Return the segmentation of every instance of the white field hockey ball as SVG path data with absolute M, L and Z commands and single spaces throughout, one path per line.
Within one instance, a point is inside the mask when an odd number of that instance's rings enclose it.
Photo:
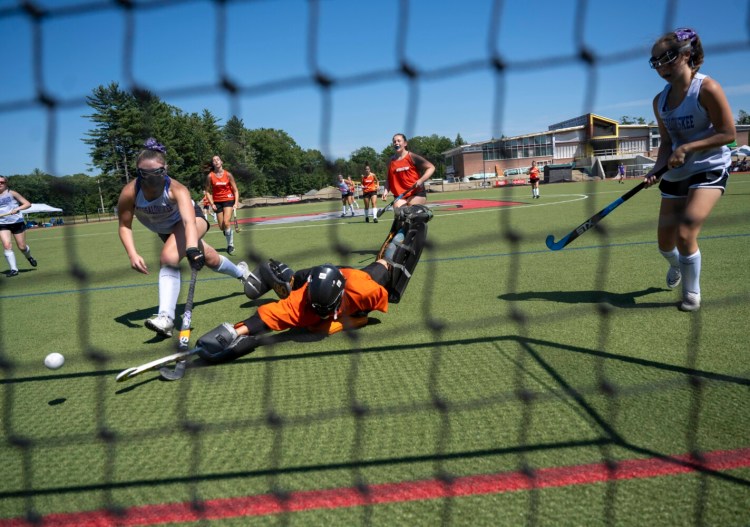
M 44 365 L 48 368 L 54 370 L 58 369 L 64 365 L 65 359 L 63 355 L 59 353 L 54 352 L 47 355 L 44 360 Z

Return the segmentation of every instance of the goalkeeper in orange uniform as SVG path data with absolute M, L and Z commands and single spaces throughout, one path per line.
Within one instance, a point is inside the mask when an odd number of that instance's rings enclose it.
M 315 332 L 331 335 L 345 329 L 359 328 L 367 324 L 367 315 L 372 311 L 387 312 L 389 303 L 398 303 L 402 296 L 417 264 L 426 241 L 427 223 L 432 217 L 431 210 L 421 204 L 399 208 L 399 219 L 407 233 L 403 241 L 393 247 L 388 258 L 381 258 L 361 269 L 325 264 L 295 272 L 283 263 L 271 260 L 258 266 L 245 281 L 245 294 L 255 300 L 273 288 L 281 300 L 260 306 L 252 316 L 234 324 L 223 323 L 198 339 L 199 355 L 209 362 L 226 361 L 253 351 L 265 333 L 293 328 L 305 328 Z

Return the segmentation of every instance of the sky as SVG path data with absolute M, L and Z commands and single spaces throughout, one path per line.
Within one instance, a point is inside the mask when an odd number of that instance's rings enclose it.
M 195 0 L 137 0 L 129 14 L 113 0 L 33 0 L 48 14 L 37 21 L 19 7 L 20 0 L 0 0 L 0 175 L 28 174 L 37 169 L 59 176 L 80 173 L 99 175 L 91 163 L 85 134 L 94 128 L 86 101 L 96 87 L 116 82 L 123 89 L 145 87 L 188 114 L 208 109 L 223 123 L 236 114 L 248 128 L 274 128 L 286 131 L 303 149 L 318 149 L 331 159 L 344 158 L 365 145 L 381 151 L 396 133 L 443 136 L 473 142 L 544 131 L 549 125 L 590 112 L 618 120 L 624 116 L 653 120 L 651 101 L 665 84 L 647 64 L 652 43 L 665 31 L 686 25 L 697 30 L 707 55 L 701 71 L 720 81 L 736 118 L 740 110 L 750 113 L 750 1 L 726 0 L 710 6 L 703 0 L 631 0 L 627 2 L 560 0 L 317 0 L 229 0 L 222 2 Z M 57 101 L 52 112 L 37 101 L 40 91 Z M 220 87 L 224 75 L 240 88 L 235 96 Z M 591 50 L 593 66 L 579 59 L 581 49 Z M 327 89 L 314 81 L 318 73 L 333 81 Z M 402 72 L 403 60 L 417 73 L 411 78 Z M 506 67 L 499 70 L 492 65 L 496 58 Z

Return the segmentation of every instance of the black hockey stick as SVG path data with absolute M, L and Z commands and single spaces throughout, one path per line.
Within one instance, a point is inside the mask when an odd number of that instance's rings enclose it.
M 182 325 L 179 333 L 178 352 L 183 352 L 188 350 L 190 341 L 192 316 L 194 294 L 198 271 L 195 269 L 191 269 L 191 276 L 185 308 L 182 319 Z M 159 372 L 162 378 L 166 380 L 179 380 L 184 376 L 187 363 L 187 357 L 178 361 L 173 369 L 166 366 L 160 368 Z
M 416 184 L 411 187 L 403 192 L 392 200 L 388 205 L 378 211 L 377 216 L 379 218 L 390 208 L 392 208 L 395 203 L 417 188 L 419 187 Z
M 549 249 L 555 251 L 562 249 L 597 224 L 615 209 L 640 191 L 646 187 L 645 180 L 623 195 L 598 212 L 584 222 L 557 242 L 554 241 L 554 236 L 549 234 L 546 240 L 546 244 Z M 666 166 L 652 175 L 658 178 L 667 170 Z

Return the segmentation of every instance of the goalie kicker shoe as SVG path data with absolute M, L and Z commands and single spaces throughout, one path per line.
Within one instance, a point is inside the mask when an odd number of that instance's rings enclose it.
M 166 313 L 162 312 L 157 315 L 153 318 L 145 321 L 145 326 L 160 335 L 171 338 L 174 325 L 173 319 L 169 317 Z

